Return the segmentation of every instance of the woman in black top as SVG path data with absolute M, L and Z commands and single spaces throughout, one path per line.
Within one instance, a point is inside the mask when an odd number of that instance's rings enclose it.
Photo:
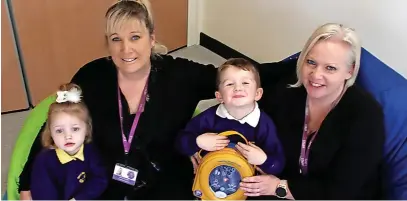
M 269 195 L 289 199 L 378 199 L 380 190 L 380 170 L 385 131 L 382 111 L 379 105 L 372 96 L 357 86 L 353 86 L 360 66 L 361 47 L 354 31 L 339 24 L 327 24 L 318 28 L 310 38 L 304 48 L 296 64 L 290 61 L 293 70 L 297 64 L 297 76 L 288 76 L 281 79 L 278 85 L 263 85 L 265 92 L 260 104 L 264 109 L 274 119 L 286 156 L 286 167 L 280 178 L 270 175 L 254 176 L 243 180 L 241 187 L 249 196 Z
M 174 148 L 174 139 L 178 131 L 183 128 L 190 119 L 199 101 L 205 99 L 213 98 L 216 87 L 216 68 L 211 65 L 206 66 L 185 59 L 175 58 L 166 55 L 156 54 L 157 46 L 155 41 L 153 21 L 149 9 L 148 1 L 120 1 L 108 9 L 106 16 L 106 34 L 107 44 L 110 54 L 110 58 L 100 58 L 85 65 L 73 77 L 72 82 L 77 84 L 82 88 L 84 101 L 88 107 L 93 121 L 93 141 L 103 155 L 108 169 L 107 173 L 112 179 L 116 164 L 121 164 L 138 170 L 137 183 L 131 185 L 111 179 L 108 187 L 101 199 L 157 199 L 192 199 L 192 193 L 193 169 L 189 159 L 178 154 Z M 20 177 L 20 199 L 30 199 L 29 186 L 32 160 L 42 147 L 38 139 L 32 147 L 29 158 Z M 122 132 L 127 142 L 134 121 L 140 116 L 129 151 L 125 155 L 125 147 Z M 261 65 L 260 74 L 275 74 L 271 71 L 286 70 L 286 68 L 271 68 L 279 63 Z M 140 115 L 139 109 L 143 111 Z

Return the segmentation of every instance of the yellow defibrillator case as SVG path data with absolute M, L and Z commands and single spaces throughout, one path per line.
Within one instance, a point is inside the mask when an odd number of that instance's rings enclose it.
M 245 200 L 246 198 L 243 191 L 238 187 L 243 178 L 253 176 L 255 173 L 255 167 L 248 163 L 247 159 L 237 150 L 233 147 L 229 146 L 220 150 L 207 153 L 202 159 L 195 176 L 193 187 L 192 189 L 194 196 L 203 200 Z M 235 131 L 227 131 L 219 134 L 223 136 L 238 135 L 248 144 L 247 139 L 241 134 Z M 202 149 L 199 152 L 199 158 L 200 156 Z

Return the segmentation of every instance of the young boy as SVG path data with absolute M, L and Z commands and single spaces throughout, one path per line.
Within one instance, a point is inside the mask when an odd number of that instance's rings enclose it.
M 182 154 L 190 156 L 194 165 L 194 173 L 197 169 L 197 162 L 193 156 L 201 149 L 208 151 L 214 151 L 222 149 L 234 141 L 233 136 L 228 137 L 216 135 L 219 133 L 230 130 L 236 131 L 244 135 L 249 142 L 255 142 L 248 145 L 240 142 L 236 143 L 236 148 L 245 156 L 250 164 L 256 165 L 264 172 L 268 174 L 278 175 L 284 167 L 285 161 L 282 147 L 276 133 L 275 125 L 268 115 L 259 109 L 257 102 L 262 96 L 263 90 L 260 85 L 260 77 L 256 68 L 247 60 L 240 58 L 234 58 L 228 60 L 218 68 L 217 84 L 218 89 L 215 93 L 216 97 L 220 104 L 210 108 L 195 117 L 187 124 L 186 128 L 179 133 L 176 146 Z

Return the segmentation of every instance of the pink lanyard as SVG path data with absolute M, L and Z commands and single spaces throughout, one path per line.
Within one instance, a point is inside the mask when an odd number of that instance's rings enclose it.
M 315 138 L 318 133 L 318 131 L 313 135 L 308 145 L 306 147 L 308 135 L 308 126 L 310 118 L 309 115 L 308 102 L 308 98 L 306 102 L 305 112 L 305 116 L 303 133 L 301 145 L 300 164 L 300 173 L 305 175 L 306 173 L 307 175 L 308 167 L 308 161 L 310 149 L 311 145 Z
M 306 100 L 305 112 L 305 116 L 303 132 L 302 140 L 301 145 L 301 150 L 299 163 L 300 167 L 300 173 L 304 175 L 308 174 L 308 162 L 310 149 L 313 142 L 318 133 L 318 129 L 315 133 L 310 140 L 308 146 L 306 146 L 308 137 L 308 126 L 310 119 L 309 111 L 308 98 Z M 346 91 L 348 87 L 345 87 L 338 98 L 334 101 L 331 107 L 331 110 L 337 105 L 339 101 Z
M 119 108 L 120 122 L 122 137 L 125 154 L 127 155 L 130 149 L 131 144 L 134 136 L 135 130 L 138 124 L 138 122 L 142 112 L 144 111 L 147 94 L 148 88 L 148 80 L 143 90 L 138 109 L 131 128 L 130 131 L 129 135 L 129 139 L 127 140 L 125 134 L 124 136 L 123 122 L 123 118 L 122 105 L 121 100 L 120 89 L 118 86 L 118 104 Z

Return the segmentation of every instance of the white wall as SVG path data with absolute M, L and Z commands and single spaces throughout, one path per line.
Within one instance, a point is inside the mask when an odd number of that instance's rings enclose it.
M 188 0 L 188 33 L 187 44 L 188 46 L 195 45 L 199 44 L 199 41 L 200 33 L 202 29 L 202 23 L 203 7 L 204 1 L 200 0 Z
M 199 7 L 193 12 L 199 12 L 197 20 L 201 25 L 197 25 L 196 29 L 216 39 L 259 62 L 276 61 L 301 50 L 307 39 L 316 27 L 327 22 L 339 22 L 355 28 L 362 40 L 363 47 L 407 78 L 407 0 L 338 0 L 334 1 L 312 0 L 198 0 Z
M 200 21 L 197 10 L 199 9 L 198 4 L 199 0 L 188 0 L 188 17 L 187 44 L 189 46 L 193 45 L 198 44 L 199 40 L 199 30 L 198 25 L 201 24 Z

